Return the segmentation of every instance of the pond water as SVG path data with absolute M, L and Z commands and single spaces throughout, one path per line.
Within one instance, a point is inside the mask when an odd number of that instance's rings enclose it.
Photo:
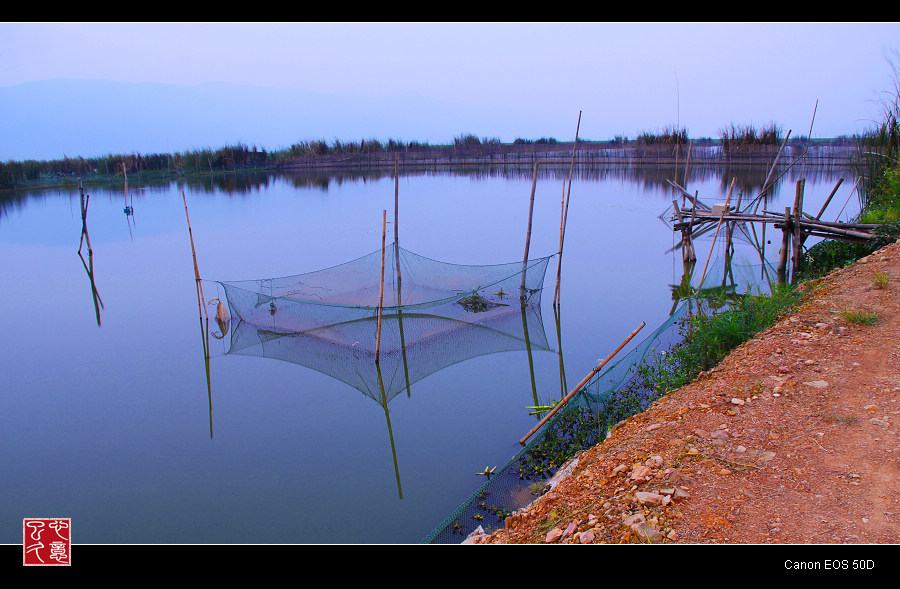
M 582 379 L 643 321 L 652 328 L 666 320 L 673 308 L 672 290 L 682 279 L 681 253 L 673 250 L 678 238 L 661 218 L 675 196 L 662 171 L 607 170 L 577 173 L 572 185 L 563 259 L 559 320 L 552 307 L 558 256 L 548 266 L 540 316 L 551 350 L 493 352 L 456 363 L 425 377 L 384 406 L 340 380 L 292 362 L 213 353 L 207 374 L 183 195 L 187 201 L 198 267 L 205 281 L 276 277 L 327 268 L 381 249 L 383 211 L 392 241 L 395 185 L 391 175 L 248 176 L 153 186 L 129 177 L 129 187 L 86 188 L 91 256 L 83 245 L 79 192 L 56 189 L 32 192 L 3 202 L 0 221 L 2 359 L 0 363 L 0 543 L 19 544 L 24 517 L 71 517 L 75 544 L 417 543 L 485 482 L 477 473 L 508 461 L 521 447 L 518 442 L 538 421 L 528 407 L 564 395 L 560 371 L 570 387 Z M 482 172 L 402 173 L 399 182 L 399 234 L 402 247 L 431 258 L 458 264 L 495 264 L 523 260 L 532 180 L 531 170 Z M 568 170 L 542 170 L 536 185 L 529 256 L 551 255 L 559 249 L 560 205 Z M 816 212 L 846 170 L 796 169 L 786 173 L 768 207 L 777 211 L 793 204 L 795 179 L 805 177 L 805 210 Z M 722 201 L 731 177 L 714 170 L 694 174 L 687 186 L 709 202 Z M 851 217 L 859 207 L 848 176 L 823 218 Z M 721 258 L 710 234 L 696 242 L 700 266 L 713 250 L 710 273 Z M 761 276 L 759 253 L 739 242 L 735 263 L 748 263 Z M 741 172 L 748 193 L 763 182 L 765 169 Z M 770 228 L 767 258 L 775 263 L 781 235 Z

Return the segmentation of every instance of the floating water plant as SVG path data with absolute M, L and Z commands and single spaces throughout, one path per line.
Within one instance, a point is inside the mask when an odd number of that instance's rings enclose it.
M 487 311 L 498 306 L 509 306 L 502 303 L 495 303 L 488 300 L 477 292 L 473 292 L 472 294 L 461 298 L 457 301 L 466 311 L 476 313 Z

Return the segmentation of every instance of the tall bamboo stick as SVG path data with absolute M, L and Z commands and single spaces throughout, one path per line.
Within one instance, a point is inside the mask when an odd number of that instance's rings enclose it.
M 524 254 L 523 261 L 520 291 L 521 305 L 525 305 L 526 294 L 525 292 L 527 263 L 529 255 L 531 233 L 532 229 L 532 223 L 534 199 L 537 179 L 538 163 L 534 163 L 533 178 L 530 197 L 530 201 Z
M 590 380 L 597 373 L 646 325 L 643 321 L 611 354 L 598 365 L 573 389 L 558 403 L 554 407 L 534 428 L 518 442 L 523 446 L 529 437 L 530 437 L 538 430 Z
M 190 239 L 193 259 L 198 300 L 198 306 L 200 307 L 200 311 L 208 320 L 208 316 L 203 302 L 205 299 L 202 289 L 202 285 L 197 260 L 191 226 L 189 218 L 188 210 L 185 193 L 182 190 L 184 204 Z
M 576 158 L 579 131 L 582 112 L 580 110 L 577 123 L 572 158 L 568 180 L 568 191 L 564 200 L 560 236 L 560 246 L 556 284 L 553 305 L 555 306 L 559 303 L 560 295 L 561 266 L 564 238 L 567 218 L 569 199 L 571 192 L 572 177 L 574 170 Z

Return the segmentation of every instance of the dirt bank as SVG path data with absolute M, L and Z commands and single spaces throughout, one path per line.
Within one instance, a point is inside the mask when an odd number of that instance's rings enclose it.
M 798 310 L 732 352 L 717 368 L 656 402 L 650 409 L 621 423 L 605 442 L 580 455 L 573 474 L 533 504 L 507 518 L 505 527 L 489 536 L 470 537 L 468 543 L 632 543 L 691 544 L 897 544 L 900 537 L 900 241 L 810 284 L 812 294 Z M 842 315 L 847 310 L 878 314 L 873 324 L 856 323 Z

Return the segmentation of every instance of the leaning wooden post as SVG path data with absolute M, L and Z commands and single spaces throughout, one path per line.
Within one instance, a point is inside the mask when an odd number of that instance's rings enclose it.
M 528 438 L 532 436 L 539 429 L 564 405 L 578 392 L 587 384 L 589 380 L 603 368 L 645 325 L 643 321 L 616 349 L 616 350 L 605 359 L 597 366 L 564 398 L 558 403 L 554 407 L 534 428 L 519 441 L 520 445 L 524 445 Z
M 825 201 L 822 207 L 814 219 L 819 220 L 825 211 L 828 205 L 839 188 L 844 180 L 843 178 L 839 178 L 839 179 L 835 186 Z
M 522 274 L 520 292 L 521 303 L 524 308 L 526 300 L 526 275 L 528 258 L 529 254 L 532 225 L 533 209 L 538 167 L 538 163 L 534 163 L 533 180 L 531 189 L 529 210 L 525 246 L 522 270 Z
M 198 296 L 198 304 L 200 307 L 200 311 L 208 320 L 208 315 L 205 307 L 202 303 L 205 299 L 202 289 L 202 285 L 199 271 L 195 249 L 186 201 L 186 197 L 184 191 L 182 191 L 185 210 L 188 227 L 193 259 L 197 292 Z
M 385 260 L 385 248 L 386 226 L 386 210 L 383 210 L 383 217 L 382 249 L 381 262 L 381 275 L 378 311 L 376 346 L 375 359 L 376 365 L 379 361 L 381 333 L 382 329 L 383 304 L 384 284 Z

